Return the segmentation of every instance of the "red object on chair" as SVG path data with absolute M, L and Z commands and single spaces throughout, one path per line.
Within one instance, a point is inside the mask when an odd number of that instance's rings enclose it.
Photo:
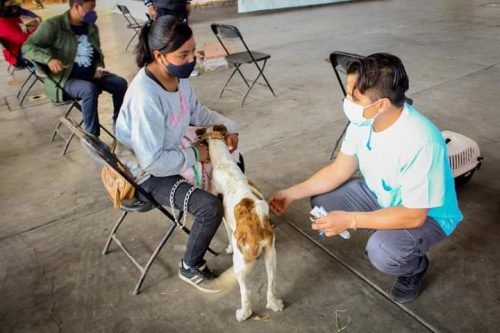
M 5 60 L 12 66 L 16 66 L 18 62 L 18 57 L 21 50 L 22 45 L 28 38 L 30 34 L 24 32 L 19 25 L 23 23 L 19 17 L 0 17 L 0 39 L 5 43 L 3 52 Z

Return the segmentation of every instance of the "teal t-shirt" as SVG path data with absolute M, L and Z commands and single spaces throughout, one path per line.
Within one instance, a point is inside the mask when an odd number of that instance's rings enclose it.
M 358 126 L 350 124 L 347 130 L 341 149 L 343 153 L 357 156 L 360 171 L 364 178 L 367 185 L 376 196 L 380 206 L 384 208 L 388 207 L 403 206 L 409 208 L 429 208 L 428 215 L 436 221 L 447 235 L 451 234 L 463 217 L 459 209 L 453 178 L 445 142 L 439 129 L 426 117 L 414 109 L 411 105 L 406 104 L 398 120 L 388 128 L 380 132 L 374 132 L 371 126 Z

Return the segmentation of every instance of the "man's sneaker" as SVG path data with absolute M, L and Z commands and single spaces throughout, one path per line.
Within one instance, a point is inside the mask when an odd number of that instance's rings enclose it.
M 395 301 L 400 303 L 404 303 L 409 302 L 417 298 L 419 294 L 421 287 L 422 283 L 422 279 L 428 269 L 429 263 L 427 256 L 424 256 L 423 258 L 425 266 L 423 271 L 414 275 L 408 276 L 399 276 L 397 280 L 393 286 L 390 292 L 390 297 Z
M 221 289 L 214 286 L 213 281 L 217 276 L 208 268 L 204 260 L 200 267 L 196 268 L 185 268 L 181 259 L 179 267 L 179 275 L 180 279 L 194 286 L 200 290 L 204 292 L 213 293 L 221 291 Z

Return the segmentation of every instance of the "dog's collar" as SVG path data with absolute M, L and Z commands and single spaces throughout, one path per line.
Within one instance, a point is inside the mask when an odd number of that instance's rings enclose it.
M 203 134 L 200 140 L 203 141 L 210 139 L 221 140 L 225 142 L 227 145 L 227 141 L 226 138 L 222 132 L 210 132 L 212 133 L 207 133 Z

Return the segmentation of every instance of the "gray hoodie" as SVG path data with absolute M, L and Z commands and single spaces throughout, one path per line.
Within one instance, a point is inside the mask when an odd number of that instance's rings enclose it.
M 224 124 L 227 128 L 229 133 L 237 133 L 238 127 L 236 123 L 200 104 L 187 79 L 180 79 L 178 92 L 169 92 L 165 90 L 156 82 L 146 75 L 143 67 L 130 84 L 124 99 L 116 125 L 116 136 L 121 145 L 133 152 L 136 158 L 136 167 L 133 167 L 133 161 L 123 161 L 131 170 L 134 177 L 145 174 L 161 177 L 176 175 L 193 166 L 197 161 L 192 148 L 180 148 L 181 140 L 189 125 L 198 126 L 207 126 L 219 124 Z M 147 179 L 143 177 L 141 182 Z

